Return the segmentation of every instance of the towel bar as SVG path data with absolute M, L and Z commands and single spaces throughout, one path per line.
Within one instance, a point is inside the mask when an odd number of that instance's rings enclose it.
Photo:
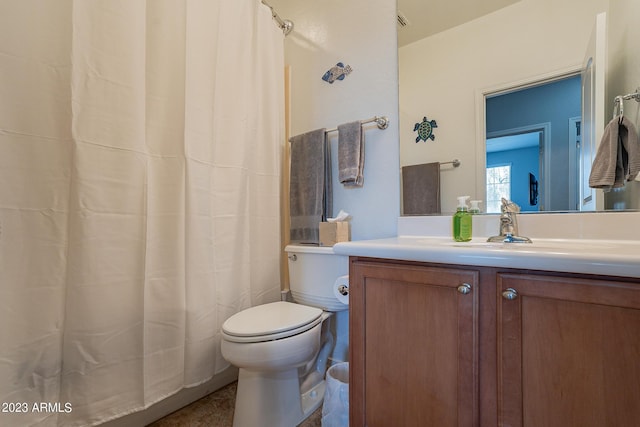
M 448 164 L 452 164 L 454 168 L 457 167 L 459 167 L 461 163 L 458 159 L 454 159 L 454 160 L 446 162 L 441 162 L 440 165 Z
M 388 117 L 384 116 L 376 116 L 369 119 L 363 120 L 361 120 L 361 124 L 371 123 L 372 122 L 376 122 L 378 128 L 382 130 L 386 129 L 389 125 L 389 121 Z M 339 131 L 338 130 L 337 128 L 330 128 L 332 129 L 327 129 L 325 132 L 327 133 Z

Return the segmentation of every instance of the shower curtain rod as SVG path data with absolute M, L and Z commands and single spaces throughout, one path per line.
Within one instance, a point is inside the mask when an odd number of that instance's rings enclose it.
M 262 0 L 260 2 L 271 9 L 272 17 L 276 22 L 278 26 L 283 32 L 286 37 L 292 30 L 294 26 L 293 22 L 287 19 L 283 20 L 276 12 L 273 7 L 269 5 L 266 1 Z
M 369 119 L 363 120 L 362 119 L 361 124 L 376 122 L 378 128 L 383 130 L 387 128 L 389 123 L 389 121 L 388 117 L 384 116 L 376 116 Z M 331 129 L 327 129 L 325 132 L 327 133 L 339 131 L 336 127 Z

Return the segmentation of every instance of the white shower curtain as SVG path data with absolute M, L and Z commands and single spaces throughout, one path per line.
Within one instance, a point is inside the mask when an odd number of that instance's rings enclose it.
M 283 141 L 283 35 L 272 21 L 270 10 L 257 0 L 3 0 L 0 6 L 0 392 L 1 426 L 45 425 L 93 425 L 146 407 L 182 389 L 204 382 L 228 366 L 220 354 L 220 326 L 226 318 L 245 307 L 279 299 L 280 220 L 279 215 L 280 158 Z

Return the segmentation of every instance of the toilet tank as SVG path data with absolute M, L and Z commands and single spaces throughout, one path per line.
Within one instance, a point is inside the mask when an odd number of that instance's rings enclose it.
M 302 245 L 288 245 L 285 249 L 288 255 L 288 264 L 290 287 L 293 299 L 297 303 L 320 308 L 326 311 L 340 311 L 348 309 L 348 306 L 340 302 L 334 294 L 333 287 L 337 278 L 348 274 L 348 256 L 334 254 L 332 247 L 325 247 Z

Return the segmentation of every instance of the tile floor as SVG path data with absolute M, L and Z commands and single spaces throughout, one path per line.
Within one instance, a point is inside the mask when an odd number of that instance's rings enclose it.
M 233 382 L 225 387 L 149 425 L 148 427 L 231 427 L 232 425 L 236 388 L 237 383 Z M 321 407 L 306 420 L 299 427 L 321 427 Z

